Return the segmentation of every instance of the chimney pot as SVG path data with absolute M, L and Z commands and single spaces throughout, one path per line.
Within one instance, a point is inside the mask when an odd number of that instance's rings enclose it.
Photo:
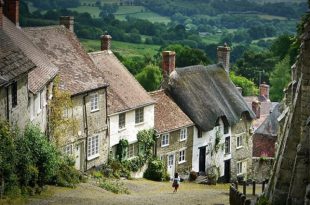
M 74 17 L 72 16 L 61 16 L 59 20 L 60 25 L 63 25 L 72 32 L 74 32 Z
M 106 34 L 104 35 L 102 35 L 101 38 L 101 51 L 105 51 L 105 50 L 109 51 L 111 49 L 111 45 L 112 37 L 110 35 Z
M 175 69 L 175 61 L 176 53 L 173 51 L 163 51 L 162 54 L 162 67 L 163 75 L 164 77 L 168 77 L 172 71 L 173 72 Z
M 229 73 L 230 65 L 230 56 L 231 48 L 226 44 L 228 43 L 224 43 L 224 46 L 218 46 L 217 49 L 217 55 L 218 63 L 224 64 L 223 65 L 227 73 Z
M 7 0 L 4 6 L 5 7 L 4 11 L 6 16 L 17 26 L 19 26 L 19 0 Z

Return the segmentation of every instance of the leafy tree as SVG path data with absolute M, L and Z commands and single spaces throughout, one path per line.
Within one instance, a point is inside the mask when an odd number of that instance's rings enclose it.
M 149 65 L 144 68 L 143 69 L 140 73 L 135 76 L 136 78 L 143 87 L 148 91 L 153 91 L 158 89 L 162 80 L 162 76 L 161 69 L 158 67 L 154 65 Z
M 242 89 L 242 94 L 245 96 L 254 96 L 258 94 L 258 89 L 256 85 L 250 80 L 244 77 L 235 75 L 235 73 L 234 72 L 230 72 L 230 77 L 233 82 L 237 87 L 241 87 Z
M 274 71 L 271 73 L 270 80 L 271 87 L 270 90 L 270 97 L 272 101 L 281 101 L 284 95 L 283 90 L 286 87 L 290 80 L 290 66 L 289 62 L 290 60 L 289 56 L 286 56 L 285 58 L 275 65 Z

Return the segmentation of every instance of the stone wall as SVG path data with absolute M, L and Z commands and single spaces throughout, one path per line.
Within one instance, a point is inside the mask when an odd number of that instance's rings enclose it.
M 272 167 L 274 159 L 275 158 L 254 157 L 252 158 L 252 162 L 253 172 L 252 179 L 259 183 L 262 183 L 264 180 L 269 179 L 271 171 L 272 171 Z

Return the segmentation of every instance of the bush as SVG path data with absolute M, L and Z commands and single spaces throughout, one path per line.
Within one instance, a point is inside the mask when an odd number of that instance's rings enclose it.
M 164 164 L 161 160 L 157 159 L 150 160 L 148 167 L 144 174 L 144 178 L 157 181 L 161 181 L 166 180 L 167 176 L 166 170 Z
M 116 181 L 104 180 L 99 186 L 104 189 L 108 191 L 110 191 L 117 194 L 123 194 L 121 193 L 129 194 L 128 188 L 124 187 L 123 183 L 120 183 Z
M 191 181 L 195 181 L 196 180 L 198 176 L 197 172 L 193 171 L 191 171 L 189 175 L 189 180 Z

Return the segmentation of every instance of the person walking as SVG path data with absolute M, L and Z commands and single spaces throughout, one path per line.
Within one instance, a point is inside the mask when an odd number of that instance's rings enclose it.
M 174 187 L 174 189 L 173 193 L 176 193 L 179 187 L 180 183 L 180 178 L 178 174 L 179 173 L 175 173 L 173 180 L 172 187 Z

